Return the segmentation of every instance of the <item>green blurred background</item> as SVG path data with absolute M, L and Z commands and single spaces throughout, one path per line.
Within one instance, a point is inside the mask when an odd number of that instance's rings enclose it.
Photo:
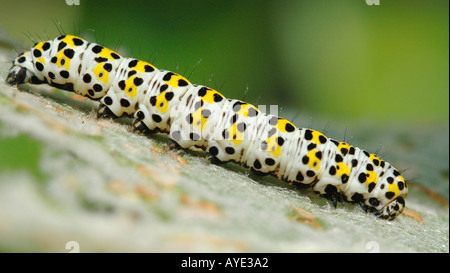
M 439 123 L 449 121 L 449 1 L 380 0 L 380 6 L 368 6 L 364 0 L 336 1 L 315 0 L 307 1 L 268 0 L 214 1 L 94 1 L 80 0 L 78 5 L 67 5 L 65 0 L 2 1 L 0 7 L 0 28 L 28 46 L 33 44 L 29 37 L 45 40 L 60 36 L 55 21 L 59 22 L 65 33 L 72 33 L 115 49 L 124 55 L 149 61 L 160 68 L 175 71 L 187 77 L 194 83 L 203 84 L 218 89 L 229 98 L 239 98 L 255 104 L 275 104 L 293 109 L 297 112 L 343 120 L 369 120 L 373 122 L 399 122 L 408 124 Z

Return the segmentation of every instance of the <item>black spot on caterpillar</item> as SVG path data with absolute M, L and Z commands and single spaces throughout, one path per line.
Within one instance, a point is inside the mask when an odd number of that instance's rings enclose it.
M 205 86 L 192 84 L 186 78 L 173 72 L 158 69 L 146 62 L 131 58 L 125 58 L 107 48 L 71 35 L 63 35 L 53 40 L 38 43 L 28 51 L 21 54 L 15 59 L 6 80 L 10 84 L 32 83 L 49 85 L 74 92 L 100 102 L 98 117 L 114 117 L 129 116 L 134 118 L 133 125 L 134 129 L 140 132 L 163 132 L 168 134 L 170 139 L 183 148 L 200 147 L 210 154 L 216 162 L 224 162 L 233 161 L 249 168 L 257 174 L 271 174 L 280 179 L 290 182 L 311 186 L 315 192 L 331 200 L 335 206 L 337 201 L 343 200 L 359 204 L 365 210 L 373 213 L 383 219 L 392 220 L 402 212 L 407 194 L 407 186 L 403 177 L 394 167 L 374 154 L 327 137 L 319 131 L 303 128 L 297 128 L 288 120 L 272 115 L 263 113 L 251 104 L 238 100 L 226 98 L 217 91 Z

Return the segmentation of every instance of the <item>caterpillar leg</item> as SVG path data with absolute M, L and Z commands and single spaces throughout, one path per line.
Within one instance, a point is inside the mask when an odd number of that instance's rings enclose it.
M 122 110 L 118 99 L 115 93 L 111 90 L 110 89 L 102 99 L 101 97 L 99 108 L 97 112 L 97 117 L 100 118 L 114 118 L 121 117 L 123 113 L 123 110 Z
M 101 103 L 97 111 L 97 118 L 111 118 L 115 119 L 119 117 L 113 113 L 105 104 Z
M 321 196 L 326 198 L 331 201 L 334 207 L 336 208 L 338 202 L 342 202 L 343 200 L 341 193 L 337 186 L 338 185 L 334 185 L 331 183 L 326 183 L 326 178 L 322 177 L 324 178 L 320 181 L 319 181 L 313 186 L 313 190 Z
M 211 155 L 210 154 L 207 158 L 207 161 L 209 164 L 220 165 L 226 164 L 228 162 L 222 161 L 216 157 Z
M 334 207 L 336 208 L 337 206 L 337 202 L 342 202 L 342 197 L 340 193 L 338 191 L 337 187 L 336 187 L 332 185 L 327 185 L 327 187 L 325 189 L 326 194 L 325 197 L 332 201 Z
M 177 142 L 171 139 L 169 139 L 168 144 L 169 149 L 175 150 L 179 150 L 183 149 Z
M 134 119 L 132 124 L 134 131 L 143 133 L 147 134 L 154 133 L 160 131 L 157 126 L 155 121 L 161 121 L 155 117 L 157 116 L 155 115 L 151 115 L 150 112 L 147 107 L 143 104 L 139 104 L 138 109 L 134 115 Z
M 264 177 L 265 176 L 269 174 L 267 173 L 263 173 L 265 172 L 259 171 L 257 170 L 252 167 L 250 168 L 253 174 L 260 177 Z
M 134 119 L 132 124 L 133 128 L 133 131 L 136 132 L 146 134 L 150 134 L 155 132 L 151 130 L 145 125 L 145 124 L 142 120 Z
M 155 132 L 155 131 L 149 128 L 147 124 L 151 124 L 147 117 L 149 116 L 149 114 L 147 108 L 141 104 L 138 108 L 137 112 L 134 114 L 134 118 L 132 124 L 133 130 L 140 133 L 149 134 Z
M 31 77 L 29 74 L 31 73 L 25 68 L 16 66 L 11 69 L 7 77 L 6 82 L 9 84 L 19 84 L 24 83 L 26 79 Z

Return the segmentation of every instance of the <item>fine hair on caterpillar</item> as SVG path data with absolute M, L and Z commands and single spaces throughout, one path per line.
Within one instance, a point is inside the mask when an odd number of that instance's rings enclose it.
M 285 181 L 310 186 L 316 193 L 331 200 L 334 205 L 341 200 L 354 203 L 383 219 L 392 220 L 403 211 L 408 190 L 405 180 L 399 171 L 378 156 L 344 142 L 329 138 L 319 131 L 306 128 L 298 128 L 290 121 L 276 115 L 268 114 L 253 105 L 240 100 L 226 98 L 219 92 L 206 86 L 194 84 L 181 75 L 170 71 L 158 69 L 150 63 L 132 58 L 123 57 L 114 51 L 72 35 L 62 35 L 52 40 L 38 42 L 28 51 L 21 53 L 14 61 L 6 80 L 10 84 L 45 84 L 76 93 L 100 102 L 97 114 L 98 118 L 115 118 L 125 116 L 132 117 L 135 131 L 148 133 L 159 132 L 166 133 L 173 145 L 186 149 L 193 146 L 201 148 L 207 152 L 215 162 L 235 162 L 249 168 L 257 174 L 270 174 Z

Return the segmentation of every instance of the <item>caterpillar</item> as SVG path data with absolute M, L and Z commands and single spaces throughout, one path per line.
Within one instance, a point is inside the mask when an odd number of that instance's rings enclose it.
M 382 219 L 392 220 L 403 211 L 408 190 L 405 180 L 399 171 L 375 154 L 371 154 L 364 150 L 327 137 L 321 132 L 306 128 L 298 128 L 291 122 L 283 118 L 262 112 L 254 106 L 240 100 L 226 98 L 219 92 L 206 86 L 193 84 L 177 73 L 158 69 L 150 63 L 132 58 L 126 58 L 107 48 L 72 35 L 63 35 L 52 40 L 37 43 L 29 50 L 18 55 L 8 73 L 6 82 L 12 85 L 25 83 L 44 84 L 73 92 L 99 102 L 97 118 L 115 118 L 125 116 L 133 118 L 132 125 L 135 131 L 145 133 L 162 132 L 168 134 L 171 145 L 186 149 L 193 146 L 203 149 L 215 163 L 232 162 L 240 164 L 258 174 L 271 174 L 279 179 L 299 185 L 311 186 L 314 192 L 332 201 L 334 208 L 340 200 L 358 204 L 363 210 L 374 214 Z

